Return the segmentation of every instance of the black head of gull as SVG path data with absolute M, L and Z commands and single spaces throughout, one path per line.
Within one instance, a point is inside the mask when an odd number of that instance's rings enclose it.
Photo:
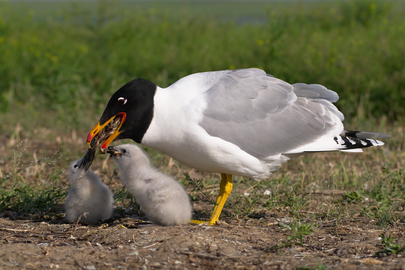
M 156 85 L 144 79 L 135 79 L 122 86 L 118 91 L 114 93 L 107 105 L 105 110 L 99 122 L 88 135 L 87 141 L 89 148 L 94 137 L 102 130 L 106 133 L 112 132 L 100 147 L 104 151 L 112 141 L 128 138 L 140 143 L 153 118 L 153 109 L 154 105 L 153 100 L 156 90 Z M 107 127 L 109 130 L 105 130 Z
M 292 85 L 265 73 L 262 69 L 250 69 L 232 70 L 198 73 L 186 76 L 165 89 L 145 80 L 139 79 L 130 82 L 114 93 L 96 127 L 89 133 L 87 141 L 92 153 L 100 145 L 100 151 L 107 148 L 112 141 L 128 138 L 147 146 L 161 150 L 185 165 L 204 171 L 221 173 L 222 180 L 219 196 L 209 223 L 214 224 L 218 219 L 224 204 L 232 188 L 232 174 L 246 176 L 257 180 L 265 179 L 284 162 L 293 157 L 307 153 L 330 151 L 361 151 L 366 147 L 384 145 L 376 138 L 386 138 L 390 135 L 369 132 L 349 131 L 343 129 L 343 114 L 332 104 L 338 100 L 338 94 L 321 85 L 298 83 Z M 86 162 L 88 167 L 93 158 L 88 158 Z

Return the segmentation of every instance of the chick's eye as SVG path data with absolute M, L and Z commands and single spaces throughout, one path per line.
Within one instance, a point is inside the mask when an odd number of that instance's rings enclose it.
M 127 99 L 123 97 L 119 97 L 121 98 L 118 98 L 117 103 L 120 105 L 125 105 L 127 103 Z

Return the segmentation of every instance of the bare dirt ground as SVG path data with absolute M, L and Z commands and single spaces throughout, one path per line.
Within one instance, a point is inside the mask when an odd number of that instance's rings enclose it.
M 169 227 L 162 227 L 149 224 L 141 212 L 133 211 L 126 211 L 118 206 L 113 217 L 101 224 L 91 226 L 81 223 L 69 224 L 64 221 L 63 207 L 60 206 L 48 213 L 25 214 L 6 210 L 0 212 L 0 269 L 185 269 L 400 269 L 405 270 L 405 253 L 386 256 L 377 255 L 383 248 L 380 237 L 381 233 L 390 234 L 402 243 L 405 238 L 405 227 L 400 223 L 384 228 L 376 225 L 376 221 L 367 217 L 358 216 L 319 220 L 313 233 L 303 236 L 303 245 L 283 245 L 291 233 L 280 225 L 280 222 L 286 224 L 295 221 L 288 208 L 261 211 L 249 217 L 239 220 L 225 213 L 220 217 L 221 222 L 215 226 L 186 225 Z M 35 148 L 38 156 L 52 154 L 61 144 L 60 139 L 56 138 L 57 143 L 37 142 L 28 146 L 26 158 L 31 158 Z M 312 194 L 312 203 L 316 204 L 337 199 L 343 196 L 341 192 L 325 191 Z M 205 200 L 197 200 L 194 204 L 195 216 L 202 217 L 214 207 Z M 66 141 L 64 155 L 73 155 L 74 150 L 66 150 Z M 3 159 L 1 166 L 8 162 Z M 2 145 L 6 145 L 5 137 Z
M 0 236 L 2 240 L 0 247 L 0 269 L 43 269 L 47 268 L 64 269 L 155 269 L 163 268 L 172 269 L 296 269 L 300 267 L 317 268 L 320 264 L 330 269 L 405 269 L 405 258 L 400 255 L 393 255 L 385 257 L 377 257 L 376 253 L 382 249 L 380 234 L 388 231 L 396 237 L 404 238 L 404 228 L 384 230 L 377 228 L 370 219 L 358 218 L 344 220 L 338 225 L 326 222 L 320 225 L 314 232 L 304 238 L 304 245 L 288 247 L 278 251 L 273 247 L 285 241 L 288 233 L 277 225 L 280 219 L 286 219 L 287 213 L 272 213 L 268 217 L 255 220 L 231 221 L 214 226 L 202 226 L 188 225 L 168 227 L 152 226 L 143 227 L 139 224 L 146 224 L 135 217 L 122 217 L 97 226 L 85 226 L 78 224 L 65 224 L 62 219 L 31 219 L 21 216 L 13 216 L 12 213 L 3 212 L 0 221 Z

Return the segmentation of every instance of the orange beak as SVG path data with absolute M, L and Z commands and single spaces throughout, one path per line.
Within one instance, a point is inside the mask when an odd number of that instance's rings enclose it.
M 121 121 L 119 125 L 114 131 L 103 143 L 100 150 L 105 150 L 112 141 L 121 133 L 120 129 L 125 120 L 126 116 L 126 113 L 118 113 L 118 114 L 111 118 L 102 125 L 98 122 L 95 127 L 91 130 L 87 137 L 87 144 L 89 148 L 93 148 L 92 147 L 91 143 L 94 137 L 98 134 L 112 121 L 117 117 L 122 117 Z

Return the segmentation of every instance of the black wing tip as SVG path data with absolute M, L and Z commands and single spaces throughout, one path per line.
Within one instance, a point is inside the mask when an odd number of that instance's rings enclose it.
M 345 136 L 354 138 L 363 139 L 381 139 L 390 138 L 391 136 L 391 135 L 383 133 L 370 132 L 358 131 L 348 130 L 344 130 L 341 134 L 341 136 Z
M 337 143 L 346 147 L 344 148 L 349 150 L 352 149 L 358 149 L 370 147 L 379 145 L 379 144 L 376 140 L 373 144 L 372 140 L 366 139 L 360 139 L 356 137 L 352 136 L 343 136 L 341 135 L 339 136 L 341 141 L 340 143 L 339 140 L 336 136 L 334 139 Z
M 391 136 L 387 134 L 377 133 L 365 132 L 357 131 L 345 130 L 338 136 L 334 137 L 335 142 L 343 146 L 348 150 L 358 149 L 376 146 L 381 146 L 385 143 L 376 139 L 378 138 L 386 138 Z

